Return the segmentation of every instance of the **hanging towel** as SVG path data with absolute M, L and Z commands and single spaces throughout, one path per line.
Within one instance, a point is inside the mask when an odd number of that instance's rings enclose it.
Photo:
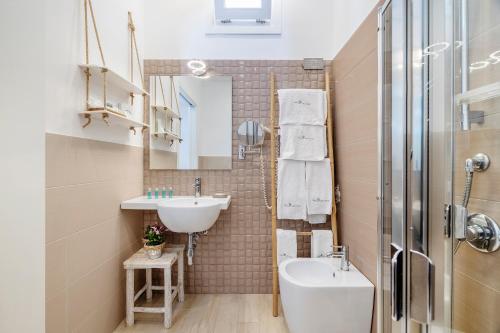
M 331 172 L 330 161 L 328 158 L 321 161 L 307 161 L 306 164 L 307 212 L 308 215 L 325 214 L 331 214 L 332 206 L 332 177 Z
M 277 215 L 278 219 L 297 219 L 306 220 L 307 206 L 306 185 L 305 174 L 306 174 L 304 161 L 299 161 L 283 159 L 278 159 L 278 170 L 277 193 Z
M 279 125 L 290 124 L 325 125 L 327 110 L 326 92 L 319 89 L 280 89 L 278 91 L 280 108 L 279 106 Z
M 313 214 L 307 216 L 307 221 L 311 224 L 319 224 L 326 223 L 327 216 L 325 215 L 327 214 Z
M 333 234 L 331 230 L 313 230 L 311 240 L 311 257 L 315 258 L 318 257 L 323 257 L 332 252 L 333 250 Z
M 292 230 L 276 229 L 277 243 L 278 266 L 282 261 L 291 258 L 297 258 L 297 240 L 296 231 Z
M 324 159 L 326 155 L 326 126 L 302 125 L 282 125 L 280 129 L 280 158 L 309 161 L 320 161 Z

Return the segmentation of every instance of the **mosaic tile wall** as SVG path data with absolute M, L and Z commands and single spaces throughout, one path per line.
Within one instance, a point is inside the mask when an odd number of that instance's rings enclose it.
M 269 76 L 272 71 L 276 74 L 277 88 L 324 88 L 324 71 L 305 71 L 302 67 L 302 61 L 236 60 L 207 60 L 208 69 L 216 75 L 229 75 L 233 77 L 233 119 L 232 170 L 212 170 L 188 171 L 166 170 L 149 170 L 149 137 L 145 135 L 144 150 L 144 189 L 157 187 L 172 186 L 176 195 L 192 195 L 194 178 L 201 177 L 202 183 L 202 194 L 212 194 L 216 192 L 224 192 L 233 196 L 229 211 L 222 211 L 218 220 L 206 235 L 200 237 L 195 253 L 193 266 L 187 267 L 185 274 L 187 293 L 272 293 L 271 214 L 265 207 L 260 182 L 259 155 L 248 155 L 246 160 L 238 160 L 238 143 L 235 133 L 240 123 L 246 120 L 256 120 L 268 126 L 269 122 Z M 190 74 L 185 60 L 145 60 L 145 81 L 148 85 L 150 76 Z M 311 229 L 309 223 L 293 221 L 278 221 L 278 227 L 306 231 Z M 308 236 L 298 236 L 298 256 L 310 256 L 310 240 Z M 266 140 L 264 152 L 266 169 L 267 187 L 270 189 L 269 140 Z M 187 244 L 187 235 L 168 233 L 169 242 Z M 145 225 L 159 221 L 156 213 L 145 213 Z M 331 228 L 328 222 L 316 228 Z M 330 71 L 330 62 L 328 61 L 325 68 Z

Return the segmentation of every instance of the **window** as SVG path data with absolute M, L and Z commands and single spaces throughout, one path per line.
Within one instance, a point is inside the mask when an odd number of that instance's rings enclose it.
M 282 0 L 213 0 L 214 7 L 213 8 L 214 12 L 212 16 L 212 22 L 206 34 L 281 34 L 281 30 Z
M 225 0 L 224 3 L 225 8 L 252 8 L 256 9 L 258 8 L 262 8 L 262 0 Z
M 271 0 L 215 0 L 215 20 L 222 23 L 233 23 L 236 21 L 248 21 L 260 23 L 265 23 L 271 19 Z

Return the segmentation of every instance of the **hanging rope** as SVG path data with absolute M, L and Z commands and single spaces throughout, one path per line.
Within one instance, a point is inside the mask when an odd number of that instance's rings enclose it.
M 106 64 L 100 39 L 96 23 L 96 21 L 92 4 L 91 0 L 86 0 L 87 3 L 90 10 L 93 26 L 98 46 L 103 67 L 107 66 L 106 65 Z M 88 35 L 86 39 L 87 49 L 87 55 L 88 53 Z M 87 60 L 88 62 L 88 57 Z
M 162 83 L 161 76 L 158 76 L 159 81 L 160 85 L 161 94 L 162 94 L 163 105 L 166 105 L 166 97 L 165 99 L 164 91 Z
M 133 54 L 132 50 L 135 50 L 136 59 L 138 64 L 138 68 L 140 76 L 142 87 L 144 87 L 144 81 L 141 64 L 140 58 L 139 56 L 137 43 L 135 33 L 135 26 L 133 21 L 132 14 L 131 12 L 128 12 L 129 27 L 131 32 L 131 62 L 133 62 Z M 132 78 L 133 77 L 133 73 L 131 73 Z

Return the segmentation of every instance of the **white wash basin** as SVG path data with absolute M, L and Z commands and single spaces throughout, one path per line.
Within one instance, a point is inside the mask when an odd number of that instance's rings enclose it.
M 163 224 L 171 231 L 180 233 L 184 232 L 189 233 L 201 232 L 210 229 L 217 219 L 220 213 L 221 207 L 220 203 L 212 198 L 207 197 L 193 198 L 186 198 L 163 201 L 158 203 L 158 214 Z
M 204 196 L 197 198 L 193 196 L 176 196 L 172 198 L 165 198 L 151 199 L 144 196 L 122 202 L 121 209 L 150 210 L 157 210 L 162 223 L 171 231 L 181 233 L 195 233 L 205 231 L 211 228 L 216 221 L 221 211 L 228 209 L 231 201 L 231 197 L 223 198 L 214 198 L 210 196 Z

